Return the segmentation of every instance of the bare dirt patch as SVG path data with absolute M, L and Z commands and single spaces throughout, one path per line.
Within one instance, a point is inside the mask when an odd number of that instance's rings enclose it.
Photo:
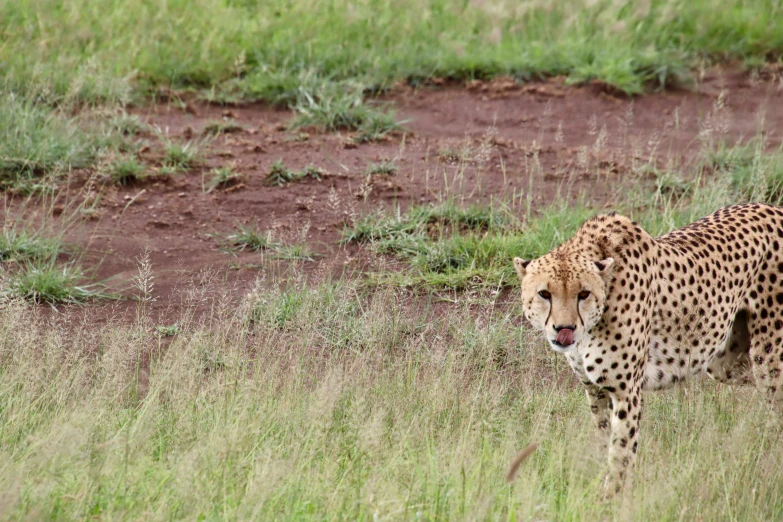
M 598 84 L 571 88 L 558 79 L 523 86 L 504 79 L 458 86 L 435 85 L 415 90 L 401 86 L 390 96 L 407 131 L 375 143 L 355 144 L 350 133 L 321 133 L 311 130 L 288 130 L 293 113 L 260 105 L 221 107 L 195 102 L 157 105 L 133 110 L 145 121 L 167 132 L 172 140 L 184 141 L 199 139 L 213 122 L 232 122 L 231 132 L 222 133 L 205 147 L 205 164 L 188 172 L 157 177 L 146 182 L 107 188 L 98 208 L 98 219 L 86 220 L 75 229 L 73 240 L 90 248 L 91 258 L 100 262 L 95 277 L 125 289 L 137 271 L 137 259 L 147 248 L 156 276 L 157 312 L 177 310 L 180 290 L 206 269 L 214 270 L 238 294 L 246 290 L 258 274 L 262 254 L 242 253 L 228 256 L 221 248 L 221 241 L 236 225 L 252 223 L 286 241 L 305 241 L 320 257 L 306 266 L 320 274 L 353 271 L 367 263 L 358 247 L 339 245 L 340 228 L 345 221 L 377 208 L 435 201 L 445 193 L 473 202 L 495 199 L 526 201 L 535 206 L 560 198 L 576 198 L 583 193 L 592 203 L 611 205 L 612 195 L 636 163 L 652 158 L 664 168 L 685 164 L 704 139 L 720 138 L 730 142 L 755 136 L 763 126 L 768 146 L 780 145 L 783 125 L 783 93 L 779 82 L 716 70 L 705 77 L 698 90 L 655 93 L 633 99 L 614 96 Z M 312 165 L 324 172 L 320 180 L 309 178 L 282 186 L 270 186 L 264 181 L 272 164 L 278 161 L 296 171 Z M 229 166 L 243 178 L 223 188 L 206 191 L 210 168 Z M 393 164 L 394 173 L 367 174 L 373 164 Z M 153 147 L 142 153 L 142 159 L 155 164 L 161 153 Z

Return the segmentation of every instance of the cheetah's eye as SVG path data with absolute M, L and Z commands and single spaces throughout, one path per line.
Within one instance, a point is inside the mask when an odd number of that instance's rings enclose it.
M 546 300 L 549 300 L 551 297 L 551 293 L 545 290 L 539 291 L 539 296 Z
M 591 294 L 589 291 L 585 290 L 582 291 L 578 293 L 578 298 L 579 300 L 583 300 L 587 299 L 590 295 Z

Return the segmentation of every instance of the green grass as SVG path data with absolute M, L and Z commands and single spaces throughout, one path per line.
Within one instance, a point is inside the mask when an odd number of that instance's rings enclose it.
M 295 99 L 290 105 L 297 115 L 292 122 L 292 128 L 313 127 L 328 131 L 347 130 L 358 131 L 355 140 L 359 142 L 366 142 L 379 140 L 389 133 L 400 128 L 391 109 L 384 110 L 368 104 L 365 99 L 361 88 L 324 82 L 312 89 L 300 88 Z
M 482 78 L 505 73 L 523 80 L 546 75 L 567 75 L 572 82 L 596 78 L 626 92 L 639 92 L 646 84 L 659 85 L 677 82 L 705 59 L 745 59 L 752 63 L 782 54 L 783 38 L 779 23 L 783 8 L 777 1 L 703 0 L 654 0 L 638 6 L 606 1 L 567 0 L 553 4 L 524 4 L 407 0 L 392 3 L 375 0 L 359 3 L 335 0 L 324 2 L 243 1 L 233 2 L 175 0 L 157 9 L 140 0 L 121 2 L 114 0 L 55 2 L 54 0 L 5 2 L 0 10 L 1 60 L 7 90 L 32 93 L 46 101 L 74 100 L 126 102 L 159 86 L 202 89 L 214 99 L 260 99 L 289 103 L 296 100 L 300 85 L 348 82 L 375 93 L 402 79 L 415 83 L 433 77 Z
M 142 180 L 147 166 L 133 155 L 124 155 L 113 160 L 106 166 L 105 171 L 112 183 L 122 185 L 126 185 Z
M 516 230 L 520 225 L 519 221 L 508 208 L 498 205 L 482 205 L 462 206 L 452 198 L 439 204 L 431 205 L 415 206 L 405 213 L 396 212 L 391 214 L 376 212 L 361 219 L 352 226 L 344 228 L 342 233 L 344 242 L 354 241 L 363 242 L 391 239 L 399 237 L 425 235 L 432 226 L 439 229 L 483 231 Z
M 778 205 L 783 203 L 783 148 L 772 154 L 764 154 L 758 147 L 747 152 L 743 155 L 737 154 L 729 158 L 725 164 L 719 164 L 718 168 L 730 173 L 732 186 L 744 199 L 756 201 L 763 201 Z
M 219 167 L 211 170 L 209 182 L 206 184 L 205 192 L 208 193 L 220 188 L 227 188 L 241 182 L 243 175 L 239 172 L 236 171 L 230 166 Z
M 366 172 L 367 176 L 382 175 L 393 175 L 397 173 L 397 167 L 394 161 L 388 160 L 377 163 L 372 163 L 368 165 Z
M 162 167 L 170 171 L 175 172 L 187 171 L 201 164 L 203 160 L 203 147 L 204 143 L 192 140 L 182 143 L 172 140 L 165 136 L 161 136 L 163 151 Z
M 8 188 L 38 178 L 46 174 L 63 172 L 73 167 L 83 167 L 91 164 L 97 147 L 96 137 L 90 135 L 61 113 L 44 108 L 18 96 L 6 94 L 0 97 L 0 186 Z
M 0 234 L 0 295 L 3 299 L 16 298 L 36 303 L 59 304 L 78 304 L 94 298 L 113 297 L 101 290 L 101 285 L 90 283 L 82 268 L 83 255 L 78 248 L 66 243 L 64 237 L 66 232 L 83 208 L 79 207 L 64 217 L 63 221 L 56 223 L 44 220 L 36 226 L 29 222 L 13 222 L 10 218 Z
M 75 263 L 55 263 L 54 258 L 40 263 L 26 263 L 21 265 L 8 277 L 3 292 L 6 297 L 15 296 L 35 303 L 58 304 L 76 304 L 100 297 L 105 297 L 94 284 L 85 284 L 86 279 L 79 265 Z
M 283 186 L 287 184 L 304 180 L 308 177 L 320 181 L 325 174 L 323 170 L 311 165 L 300 171 L 295 171 L 285 166 L 280 158 L 271 165 L 264 181 L 267 185 L 274 186 Z
M 225 237 L 225 242 L 231 250 L 259 252 L 264 252 L 274 259 L 313 261 L 317 255 L 311 251 L 305 243 L 287 243 L 277 239 L 270 230 L 260 231 L 254 223 L 247 225 L 237 225 L 237 231 Z
M 572 206 L 557 204 L 545 209 L 525 224 L 516 221 L 509 210 L 477 206 L 461 209 L 451 202 L 435 206 L 414 207 L 406 214 L 381 218 L 374 216 L 366 218 L 344 232 L 344 239 L 369 243 L 376 252 L 392 255 L 407 262 L 409 269 L 398 273 L 372 274 L 374 282 L 408 286 L 460 289 L 479 286 L 512 286 L 516 277 L 510 261 L 513 257 L 533 258 L 542 255 L 571 236 L 586 218 L 594 214 L 594 210 L 584 205 Z
M 626 502 L 598 502 L 604 460 L 597 457 L 590 415 L 580 386 L 563 360 L 517 323 L 517 310 L 482 310 L 479 321 L 470 307 L 454 306 L 446 314 L 387 290 L 365 295 L 352 283 L 331 282 L 316 286 L 276 282 L 258 287 L 239 307 L 215 301 L 194 303 L 211 312 L 196 324 L 186 309 L 166 350 L 158 349 L 160 334 L 145 321 L 75 328 L 53 328 L 51 322 L 11 300 L 0 313 L 0 345 L 3 355 L 0 384 L 0 445 L 5 456 L 0 477 L 2 518 L 62 520 L 213 519 L 246 520 L 776 520 L 783 507 L 783 442 L 775 430 L 766 429 L 763 402 L 751 389 L 697 381 L 671 393 L 647 393 L 635 480 Z M 505 484 L 504 476 L 515 453 L 532 441 L 540 447 L 523 465 L 514 484 Z
M 208 122 L 203 129 L 203 133 L 209 135 L 216 135 L 241 132 L 245 129 L 234 120 L 227 119 L 225 120 L 215 120 Z
M 570 237 L 587 218 L 609 210 L 594 208 L 581 200 L 572 205 L 562 200 L 539 209 L 523 219 L 516 217 L 530 211 L 529 207 L 513 207 L 495 203 L 489 205 L 460 207 L 453 199 L 436 205 L 415 206 L 402 213 L 398 209 L 373 213 L 343 228 L 343 241 L 364 244 L 377 253 L 391 255 L 404 262 L 403 270 L 395 272 L 374 272 L 369 274 L 371 283 L 429 288 L 461 290 L 465 288 L 515 286 L 516 277 L 510 260 L 516 256 L 529 259 L 541 256 Z M 762 153 L 761 149 L 746 145 L 723 147 L 705 156 L 708 163 L 695 165 L 692 171 L 659 173 L 650 187 L 638 181 L 632 182 L 634 189 L 619 187 L 614 209 L 635 219 L 650 233 L 657 236 L 690 223 L 726 205 L 752 201 L 780 204 L 783 200 L 783 149 Z
M 129 114 L 123 111 L 118 114 L 109 120 L 110 128 L 120 135 L 133 137 L 148 131 L 151 129 L 136 115 Z
M 0 234 L 0 262 L 20 262 L 41 261 L 53 258 L 67 251 L 66 247 L 59 237 L 47 235 L 43 230 L 29 230 L 19 227 L 6 227 Z

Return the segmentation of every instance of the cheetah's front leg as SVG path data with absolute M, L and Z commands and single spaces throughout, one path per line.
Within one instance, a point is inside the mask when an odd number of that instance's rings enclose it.
M 605 458 L 610 435 L 610 426 L 612 410 L 612 405 L 609 393 L 601 387 L 587 383 L 586 390 L 586 394 L 590 408 L 598 434 L 600 457 Z
M 621 491 L 626 486 L 626 478 L 633 467 L 637 449 L 637 442 L 642 410 L 641 383 L 634 383 L 629 390 L 612 392 L 611 396 L 613 408 L 611 418 L 611 432 L 608 457 L 609 461 L 609 470 L 606 478 L 604 494 L 606 498 L 610 498 Z

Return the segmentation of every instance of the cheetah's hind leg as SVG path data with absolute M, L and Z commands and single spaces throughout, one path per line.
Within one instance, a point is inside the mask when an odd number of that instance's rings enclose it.
M 705 371 L 714 379 L 720 382 L 735 384 L 750 384 L 751 380 L 749 375 L 750 363 L 749 353 L 750 349 L 750 334 L 748 326 L 748 313 L 744 310 L 740 310 L 736 315 L 729 335 L 724 345 L 718 352 Z

